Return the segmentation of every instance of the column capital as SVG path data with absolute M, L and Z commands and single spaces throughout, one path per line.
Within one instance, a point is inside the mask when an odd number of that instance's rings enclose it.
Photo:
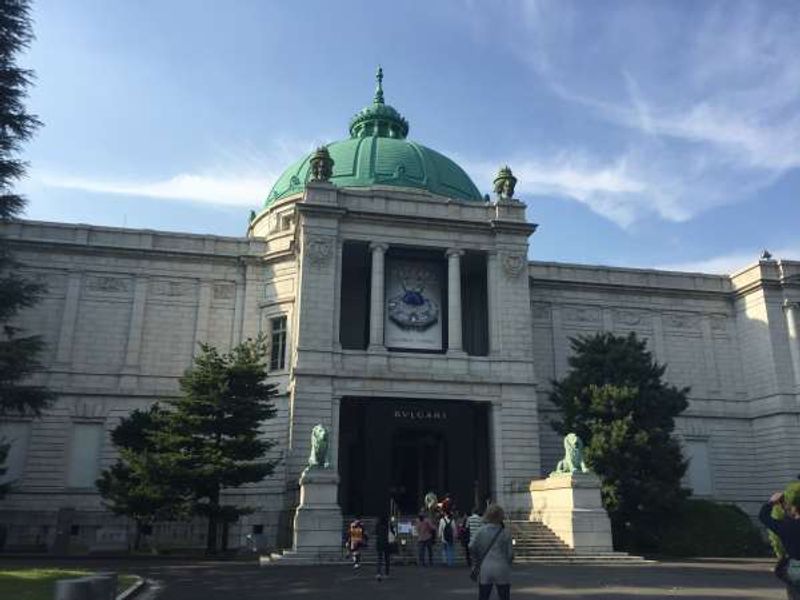
M 787 311 L 791 309 L 796 309 L 800 310 L 800 301 L 793 301 L 785 298 L 782 304 L 782 308 Z
M 465 251 L 463 249 L 457 248 L 448 248 L 445 253 L 448 258 L 450 258 L 456 256 L 460 257 L 460 256 L 464 255 Z
M 371 242 L 369 245 L 370 250 L 374 252 L 379 250 L 382 254 L 388 249 L 389 245 L 384 242 Z

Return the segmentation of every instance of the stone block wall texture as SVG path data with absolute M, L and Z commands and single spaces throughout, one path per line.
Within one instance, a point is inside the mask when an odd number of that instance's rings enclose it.
M 691 387 L 691 406 L 677 424 L 681 438 L 707 443 L 713 497 L 741 504 L 752 512 L 767 493 L 800 473 L 800 403 L 789 349 L 799 341 L 788 335 L 783 301 L 800 299 L 793 263 L 762 264 L 730 277 L 534 262 L 518 271 L 516 257 L 525 258 L 528 231 L 486 227 L 488 206 L 444 203 L 420 194 L 364 193 L 330 194 L 325 189 L 318 206 L 291 208 L 292 198 L 274 207 L 275 213 L 297 216 L 288 229 L 269 230 L 263 240 L 20 221 L 3 227 L 28 275 L 49 284 L 42 301 L 20 316 L 20 325 L 45 337 L 43 381 L 60 395 L 58 402 L 40 419 L 30 421 L 23 477 L 0 506 L 0 523 L 9 529 L 8 545 L 52 544 L 66 524 L 81 525 L 76 537 L 88 545 L 97 528 L 125 524 L 104 510 L 93 488 L 69 489 L 66 479 L 74 424 L 99 424 L 103 429 L 98 468 L 110 467 L 116 456 L 108 435 L 124 415 L 178 393 L 178 380 L 204 341 L 224 349 L 269 329 L 271 317 L 287 316 L 287 367 L 271 376 L 279 388 L 278 417 L 264 424 L 264 435 L 279 442 L 272 452 L 280 460 L 274 476 L 228 494 L 255 509 L 230 530 L 230 546 L 241 545 L 254 526 L 262 526 L 268 544 L 284 544 L 298 496 L 298 479 L 307 458 L 311 428 L 318 422 L 339 430 L 338 402 L 345 397 L 456 399 L 490 403 L 494 494 L 514 512 L 529 510 L 528 481 L 548 473 L 562 456 L 561 442 L 549 425 L 557 416 L 548 400 L 550 381 L 568 372 L 569 337 L 598 331 L 637 332 L 667 368 L 670 382 Z M 339 251 L 344 240 L 378 241 L 390 244 L 480 250 L 488 252 L 490 355 L 486 357 L 342 351 L 338 344 Z M 202 545 L 204 523 L 158 524 L 157 536 L 173 545 Z M 449 226 L 431 225 L 438 218 Z
M 567 374 L 571 337 L 607 331 L 622 335 L 632 331 L 645 341 L 658 362 L 667 364 L 666 379 L 675 385 L 689 387 L 690 407 L 677 421 L 676 432 L 680 439 L 707 443 L 712 496 L 719 500 L 738 503 L 753 515 L 770 491 L 780 488 L 800 471 L 797 452 L 800 435 L 800 397 L 793 386 L 790 345 L 799 343 L 788 335 L 781 302 L 798 295 L 797 282 L 775 279 L 773 287 L 763 273 L 752 274 L 750 268 L 731 277 L 533 262 L 529 266 L 535 362 L 541 383 L 540 437 L 544 477 L 562 456 L 561 441 L 549 424 L 558 416 L 547 399 L 551 381 Z

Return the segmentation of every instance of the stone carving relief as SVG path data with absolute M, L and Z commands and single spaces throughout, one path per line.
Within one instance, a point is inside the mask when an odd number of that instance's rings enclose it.
M 503 254 L 502 261 L 504 271 L 509 278 L 517 278 L 526 267 L 526 260 L 523 256 L 515 254 Z
M 305 253 L 312 264 L 321 265 L 327 263 L 331 256 L 333 244 L 330 238 L 315 236 L 313 237 L 307 237 L 305 245 Z
M 710 323 L 712 331 L 716 332 L 723 333 L 727 332 L 728 322 L 728 316 L 719 314 L 717 315 L 710 315 Z
M 699 330 L 699 319 L 697 315 L 690 313 L 666 313 L 664 316 L 664 322 L 665 326 L 673 329 L 690 330 Z
M 645 311 L 631 310 L 618 310 L 614 312 L 614 322 L 626 326 L 649 325 L 649 313 Z
M 156 296 L 178 297 L 190 294 L 193 286 L 190 282 L 183 281 L 163 280 L 157 280 L 152 283 L 151 288 L 151 293 Z
M 231 283 L 215 283 L 213 286 L 213 298 L 216 300 L 229 300 L 234 298 L 235 294 L 235 284 Z
M 550 320 L 552 312 L 552 308 L 551 304 L 544 302 L 533 302 L 531 305 L 531 309 L 533 318 L 537 320 Z
M 95 276 L 88 276 L 86 282 L 87 289 L 97 292 L 108 293 L 130 293 L 132 288 L 132 280 L 129 278 L 106 276 Z
M 598 324 L 601 320 L 601 313 L 600 309 L 589 307 L 567 307 L 564 311 L 564 317 L 565 321 L 579 323 L 585 323 Z

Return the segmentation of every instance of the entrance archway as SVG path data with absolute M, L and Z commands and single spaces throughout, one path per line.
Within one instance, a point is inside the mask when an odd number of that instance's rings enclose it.
M 394 500 L 399 511 L 403 514 L 414 514 L 422 506 L 425 493 L 433 490 L 442 493 L 445 489 L 448 478 L 447 459 L 448 453 L 446 436 L 441 432 L 410 429 L 400 429 L 392 436 L 392 466 L 389 493 Z

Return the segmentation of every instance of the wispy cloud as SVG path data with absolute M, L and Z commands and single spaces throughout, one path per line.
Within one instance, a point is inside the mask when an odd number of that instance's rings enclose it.
M 667 220 L 682 221 L 716 206 L 737 202 L 767 187 L 790 170 L 800 168 L 800 42 L 800 11 L 775 9 L 771 4 L 722 2 L 694 5 L 688 22 L 686 11 L 651 5 L 605 10 L 601 22 L 593 11 L 579 10 L 569 0 L 505 2 L 505 27 L 514 34 L 502 37 L 515 56 L 531 67 L 539 82 L 555 97 L 614 126 L 622 147 L 598 143 L 595 132 L 587 132 L 585 139 L 570 140 L 570 153 L 585 157 L 585 163 L 602 166 L 636 184 L 634 189 L 600 189 L 594 194 L 565 185 L 564 193 L 590 205 L 593 210 L 624 226 L 654 212 Z M 497 17 L 486 20 L 483 5 L 472 3 L 469 14 L 475 23 L 490 22 L 497 28 Z M 478 33 L 497 41 L 494 29 L 485 28 Z
M 56 168 L 32 170 L 29 185 L 77 190 L 93 193 L 127 196 L 180 200 L 224 206 L 256 207 L 261 203 L 283 170 L 295 160 L 310 150 L 315 145 L 307 141 L 291 140 L 274 140 L 268 151 L 256 148 L 246 141 L 219 148 L 217 166 L 192 172 L 179 173 L 163 178 L 139 178 L 111 177 L 104 175 L 68 175 Z
M 742 269 L 758 261 L 762 251 L 754 247 L 751 251 L 741 250 L 700 260 L 666 264 L 657 266 L 658 269 L 691 272 L 730 274 Z M 800 246 L 770 249 L 774 259 L 795 260 L 800 260 Z
M 563 153 L 546 160 L 538 161 L 522 157 L 509 161 L 518 180 L 518 192 L 524 196 L 555 196 L 573 199 L 608 217 L 622 226 L 629 226 L 636 218 L 641 195 L 646 191 L 646 186 L 632 175 L 624 158 L 605 164 L 594 163 L 585 157 L 567 153 Z M 484 162 L 476 163 L 463 162 L 468 171 L 480 181 L 491 181 L 497 171 L 498 164 Z
M 274 178 L 270 177 L 254 178 L 246 176 L 198 174 L 182 173 L 163 180 L 140 181 L 98 179 L 50 174 L 39 175 L 39 182 L 45 186 L 98 193 L 168 199 L 175 199 L 223 205 L 242 206 L 255 206 L 265 197 Z

